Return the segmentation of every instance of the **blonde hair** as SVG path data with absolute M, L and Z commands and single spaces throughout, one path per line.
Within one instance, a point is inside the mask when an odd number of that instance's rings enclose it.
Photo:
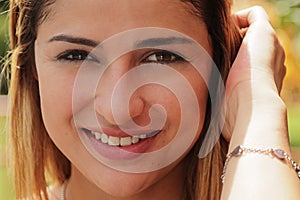
M 38 84 L 35 75 L 34 46 L 33 46 L 36 35 L 36 25 L 42 14 L 43 10 L 37 10 L 37 7 L 46 3 L 42 0 L 36 1 L 14 0 L 10 2 L 10 37 L 12 53 L 11 60 L 11 80 L 9 92 L 10 100 L 8 122 L 9 120 L 9 130 L 10 152 L 11 164 L 14 170 L 13 172 L 15 181 L 15 190 L 17 198 L 26 198 L 34 196 L 35 199 L 47 199 L 46 185 L 46 170 L 50 178 L 54 177 L 54 181 L 63 182 L 70 174 L 70 163 L 62 154 L 53 143 L 49 137 L 43 123 L 40 108 Z
M 48 135 L 43 122 L 40 109 L 40 102 L 38 84 L 36 77 L 34 54 L 34 42 L 36 37 L 38 25 L 47 17 L 48 8 L 55 1 L 43 0 L 10 0 L 10 37 L 12 54 L 10 63 L 11 79 L 9 93 L 10 98 L 9 113 L 9 124 L 10 152 L 11 164 L 14 170 L 15 189 L 17 199 L 21 198 L 48 199 L 46 175 L 51 178 L 52 181 L 60 183 L 69 178 L 71 173 L 70 162 L 53 143 Z M 193 12 L 203 19 L 206 24 L 210 36 L 213 49 L 213 58 L 221 73 L 225 80 L 231 65 L 240 45 L 240 38 L 237 30 L 230 18 L 230 3 L 226 0 L 182 0 L 188 3 L 192 4 L 194 8 Z M 197 143 L 190 152 L 185 159 L 188 159 L 186 179 L 185 198 L 191 200 L 206 199 L 208 200 L 219 199 L 222 188 L 220 178 L 227 149 L 228 144 L 222 137 L 207 156 L 200 160 L 198 154 L 203 138 L 206 133 L 206 129 L 204 128 L 200 138 Z M 207 111 L 206 127 L 209 122 L 213 114 Z

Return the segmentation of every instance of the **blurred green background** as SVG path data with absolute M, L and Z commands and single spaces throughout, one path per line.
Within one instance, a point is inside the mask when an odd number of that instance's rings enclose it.
M 290 137 L 294 156 L 298 162 L 300 159 L 300 63 L 300 0 L 235 0 L 233 9 L 234 11 L 254 5 L 260 5 L 264 7 L 270 16 L 271 21 L 282 43 L 285 48 L 287 57 L 286 64 L 288 68 L 287 74 L 283 88 L 282 95 L 288 107 L 289 127 Z M 5 161 L 5 130 L 4 132 L 5 117 L 0 117 L 0 200 L 10 200 L 14 199 L 13 190 L 11 179 L 7 174 L 6 162 Z M 7 0 L 0 0 L 0 66 L 3 67 L 3 57 L 7 54 L 8 48 L 8 17 L 7 19 L 8 5 Z M 2 95 L 7 93 L 7 89 L 6 85 L 2 83 L 1 86 L 1 93 Z M 0 101 L 0 106 L 4 106 L 1 103 Z

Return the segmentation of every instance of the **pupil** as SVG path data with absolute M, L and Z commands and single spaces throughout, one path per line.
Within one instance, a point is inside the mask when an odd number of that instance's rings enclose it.
M 172 55 L 169 55 L 171 54 L 164 52 L 162 52 L 157 55 L 157 60 L 159 61 L 163 61 L 167 62 L 172 60 Z

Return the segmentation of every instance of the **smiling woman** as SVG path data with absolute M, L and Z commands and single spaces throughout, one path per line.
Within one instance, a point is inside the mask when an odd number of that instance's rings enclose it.
M 286 126 L 283 121 L 285 113 L 279 94 L 284 73 L 284 53 L 266 18 L 264 11 L 260 9 L 246 10 L 234 18 L 230 17 L 230 3 L 226 0 L 163 0 L 142 1 L 138 0 L 100 0 L 96 1 L 58 0 L 46 1 L 10 0 L 11 59 L 10 112 L 9 116 L 11 151 L 17 198 L 34 199 L 128 199 L 133 200 L 144 199 L 220 199 L 222 190 L 222 181 L 227 172 L 228 176 L 222 195 L 226 199 L 230 195 L 239 199 L 252 196 L 254 188 L 249 188 L 246 183 L 237 185 L 235 181 L 240 182 L 239 176 L 248 179 L 245 167 L 251 163 L 270 167 L 273 160 L 268 158 L 256 159 L 243 157 L 239 166 L 235 161 L 228 165 L 229 159 L 237 155 L 232 152 L 225 163 L 227 150 L 243 143 L 263 147 L 270 145 L 289 151 Z M 265 181 L 274 182 L 270 177 L 278 173 L 291 182 L 291 187 L 280 189 L 294 197 L 298 196 L 294 171 L 283 167 L 267 173 Z M 252 47 L 253 37 L 262 34 L 253 24 L 263 24 L 264 45 Z M 225 81 L 229 112 L 224 112 L 224 87 Z M 262 126 L 261 122 L 265 113 L 275 116 Z M 253 169 L 256 178 L 267 168 Z M 268 134 L 260 135 L 267 130 L 279 134 L 273 138 Z M 259 198 L 268 197 L 269 192 L 257 192 Z M 246 37 L 238 55 L 238 50 L 241 44 L 241 35 Z M 269 52 L 263 48 L 270 48 L 270 52 L 262 56 L 255 52 Z M 47 186 L 46 173 L 51 180 L 52 186 Z M 274 102 L 271 106 L 265 106 L 270 99 Z M 224 128 L 223 124 L 225 113 L 227 118 Z M 242 29 L 240 33 L 234 22 Z M 262 180 L 251 179 L 256 183 Z
M 118 109 L 117 114 L 122 120 L 117 123 L 110 104 L 115 86 L 119 80 L 128 70 L 143 63 L 154 63 L 163 64 L 167 63 L 187 78 L 194 89 L 199 102 L 200 118 L 197 123 L 198 129 L 196 133 L 200 134 L 203 126 L 207 99 L 207 89 L 202 79 L 183 58 L 170 52 L 156 49 L 170 43 L 174 43 L 179 41 L 167 39 L 162 34 L 161 39 L 154 39 L 154 34 L 142 42 L 142 33 L 135 42 L 133 37 L 117 40 L 118 47 L 113 45 L 97 54 L 97 50 L 93 50 L 99 42 L 92 41 L 104 41 L 108 38 L 124 31 L 147 27 L 162 27 L 180 32 L 194 39 L 204 47 L 208 53 L 213 51 L 209 43 L 207 30 L 192 4 L 170 1 L 160 2 L 161 6 L 157 6 L 157 2 L 113 2 L 103 1 L 82 3 L 78 1 L 69 6 L 67 11 L 63 8 L 69 3 L 65 1 L 57 1 L 49 7 L 49 14 L 45 21 L 38 27 L 35 45 L 35 58 L 40 94 L 41 109 L 45 126 L 51 138 L 64 154 L 73 162 L 72 173 L 68 186 L 68 191 L 73 191 L 70 198 L 79 197 L 91 199 L 96 195 L 92 192 L 76 193 L 77 182 L 85 177 L 93 183 L 79 186 L 89 191 L 93 190 L 97 187 L 102 189 L 96 191 L 97 196 L 115 196 L 131 198 L 144 198 L 153 192 L 151 199 L 162 195 L 169 199 L 183 198 L 185 193 L 190 200 L 192 194 L 184 192 L 182 177 L 187 176 L 183 172 L 187 166 L 182 158 L 174 161 L 168 166 L 152 172 L 137 173 L 125 173 L 108 167 L 91 156 L 97 154 L 96 158 L 101 155 L 110 159 L 126 160 L 133 157 L 132 153 L 144 154 L 158 150 L 168 144 L 178 131 L 180 122 L 180 107 L 174 95 L 163 87 L 152 85 L 146 85 L 135 91 L 128 104 L 131 118 L 143 129 L 130 125 L 129 120 L 124 110 Z M 123 48 L 121 41 L 133 41 L 128 44 L 140 43 L 136 45 L 139 49 L 127 53 L 110 63 L 109 67 L 104 71 L 94 95 L 85 94 L 88 88 L 93 88 L 92 82 L 80 88 L 85 92 L 84 98 L 74 98 L 81 103 L 72 111 L 72 92 L 75 82 L 79 82 L 76 74 L 83 60 L 91 66 L 95 66 L 102 61 L 101 57 L 114 58 L 117 50 Z M 162 105 L 166 112 L 167 118 L 163 127 L 159 127 L 161 133 L 148 137 L 156 128 L 152 126 L 148 128 L 144 127 L 151 122 L 148 113 L 154 104 Z M 94 107 L 97 117 L 97 123 L 91 119 L 92 114 L 81 114 Z M 92 74 L 98 74 L 89 80 L 97 79 L 101 75 L 93 70 Z M 77 130 L 83 141 L 84 147 L 78 139 Z M 105 41 L 99 48 L 100 50 L 107 46 Z M 167 193 L 160 191 L 162 186 L 166 189 Z M 230 60 L 223 63 L 229 67 Z M 124 98 L 120 97 L 119 101 L 124 103 Z M 127 145 L 128 137 L 132 141 Z M 116 187 L 116 182 L 120 183 L 120 187 Z M 57 109 L 52 109 L 54 103 Z M 225 39 L 225 32 L 221 34 Z M 79 147 L 79 151 L 72 150 Z M 89 15 L 78 13 L 90 13 Z M 89 168 L 85 168 L 88 162 Z M 113 27 L 110 20 L 114 22 Z M 97 127 L 98 122 L 101 128 Z M 186 155 L 187 151 L 181 154 Z M 83 127 L 85 131 L 81 133 Z M 194 157 L 195 162 L 198 158 Z
M 101 1 L 94 3 L 89 3 L 74 2 L 65 10 L 68 1 L 57 1 L 47 7 L 37 4 L 31 9 L 48 9 L 47 16 L 40 25 L 36 27 L 35 58 L 40 94 L 43 117 L 47 131 L 57 146 L 64 146 L 68 148 L 62 149 L 70 159 L 75 161 L 72 170 L 72 179 L 77 183 L 76 178 L 87 176 L 95 184 L 87 184 L 85 189 L 90 190 L 97 186 L 105 191 L 97 195 L 133 196 L 143 192 L 146 194 L 153 190 L 146 189 L 153 185 L 160 185 L 174 179 L 165 177 L 165 181 L 160 180 L 168 174 L 175 174 L 169 177 L 182 177 L 182 165 L 175 170 L 174 164 L 160 171 L 144 174 L 129 174 L 116 171 L 108 168 L 91 158 L 83 148 L 77 153 L 72 150 L 82 146 L 74 133 L 74 126 L 72 120 L 71 95 L 67 95 L 72 91 L 76 71 L 82 60 L 87 59 L 90 51 L 99 43 L 94 41 L 103 41 L 108 37 L 123 31 L 141 27 L 163 27 L 179 31 L 191 36 L 199 42 L 211 53 L 211 49 L 206 29 L 193 7 L 185 3 L 166 1 L 167 9 L 159 6 L 154 2 L 121 3 Z M 149 146 L 155 149 L 163 145 L 159 143 L 168 141 L 178 128 L 179 118 L 175 108 L 179 106 L 171 102 L 174 97 L 162 88 L 146 87 L 139 90 L 130 104 L 131 108 L 131 116 L 140 125 L 147 124 L 149 120 L 147 113 L 150 106 L 157 103 L 163 105 L 167 110 L 169 118 L 166 133 L 157 135 L 154 144 Z M 114 84 L 109 80 L 102 84 L 101 93 L 97 95 L 95 104 L 100 105 L 96 107 L 102 128 L 101 141 L 116 146 L 122 139 L 120 131 L 113 122 L 108 104 L 111 88 Z M 133 60 L 142 60 L 140 62 L 172 62 L 175 66 L 179 57 L 166 52 L 156 51 L 152 48 L 129 54 L 112 64 L 107 72 L 112 76 L 120 76 L 120 72 L 132 65 Z M 201 93 L 197 96 L 202 101 L 200 110 L 205 113 L 206 97 L 205 86 L 195 85 Z M 179 188 L 174 191 L 182 191 L 182 181 L 175 181 L 176 185 L 168 183 L 168 188 Z M 63 174 L 54 175 L 62 182 L 71 175 L 69 169 Z M 150 140 L 131 146 L 137 151 L 141 151 Z M 61 159 L 50 164 L 58 167 L 55 172 L 60 174 L 63 163 Z M 68 192 L 77 187 L 70 178 Z M 115 182 L 122 182 L 122 180 L 127 183 L 120 188 L 116 188 Z M 219 33 L 224 41 L 229 40 L 225 36 L 226 29 L 222 28 L 223 33 Z M 24 69 L 15 73 L 26 72 L 30 65 L 18 64 L 20 66 L 24 65 Z M 38 177 L 42 177 L 43 171 L 33 168 L 33 173 L 41 173 Z M 177 198 L 183 195 L 173 192 L 167 194 Z M 203 115 L 199 123 L 199 133 L 204 120 Z M 95 138 L 99 138 L 99 131 L 90 129 L 94 132 Z M 221 58 L 221 50 L 216 50 L 215 54 Z M 225 58 L 224 65 L 229 66 L 230 61 Z M 84 170 L 87 163 L 91 163 L 88 171 Z M 97 171 L 104 171 L 98 174 L 99 178 L 94 178 Z M 161 20 L 157 20 L 158 12 L 162 15 Z M 45 147 L 38 152 L 54 148 Z M 78 195 L 89 195 L 89 192 L 84 192 Z M 189 21 L 193 28 L 183 22 Z M 19 189 L 26 190 L 22 183 Z M 144 133 L 138 133 L 141 140 Z M 138 139 L 132 139 L 132 143 L 136 143 Z M 199 158 L 193 157 L 195 164 Z M 21 175 L 18 169 L 15 176 Z M 37 184 L 36 187 L 41 187 L 45 184 Z M 200 77 L 196 77 L 197 82 L 201 81 Z M 40 178 L 32 183 L 39 183 Z M 39 157 L 28 153 L 36 159 Z M 110 22 L 113 18 L 114 27 Z M 180 10 L 180 15 L 174 14 Z M 214 39 L 216 47 L 219 44 Z M 169 57 L 176 59 L 165 60 Z M 142 15 L 138 19 L 135 15 Z M 88 16 L 82 13 L 91 13 Z M 57 110 L 53 109 L 55 103 Z M 118 70 L 113 67 L 118 65 Z M 30 51 L 30 47 L 24 51 Z M 38 131 L 41 128 L 33 128 Z M 39 138 L 43 139 L 39 132 Z M 78 196 L 73 192 L 72 196 Z M 156 194 L 161 196 L 160 191 Z M 222 8 L 227 7 L 225 3 Z M 57 115 L 59 109 L 61 114 Z M 57 156 L 51 159 L 58 159 Z M 124 69 L 119 67 L 124 65 Z M 162 95 L 152 95 L 156 93 Z M 168 104 L 173 106 L 168 108 Z M 219 20 L 228 20 L 225 18 Z M 192 30 L 201 28 L 196 31 Z M 176 164 L 180 163 L 179 159 Z M 159 9 L 163 9 L 160 13 Z M 141 130 L 137 132 L 145 132 Z M 39 166 L 38 162 L 34 162 Z

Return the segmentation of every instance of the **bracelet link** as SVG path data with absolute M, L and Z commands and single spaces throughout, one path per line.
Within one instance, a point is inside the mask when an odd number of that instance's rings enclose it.
M 256 148 L 247 148 L 240 145 L 239 145 L 231 152 L 226 156 L 226 159 L 224 164 L 223 171 L 221 177 L 222 183 L 226 182 L 225 181 L 225 176 L 229 161 L 230 161 L 232 157 L 237 157 L 241 156 L 244 152 L 247 153 L 256 153 L 261 154 L 270 155 L 282 161 L 289 161 L 286 163 L 290 163 L 290 164 L 294 169 L 298 177 L 298 178 L 300 182 L 300 167 L 284 150 L 280 149 L 276 149 L 270 148 L 266 149 Z

